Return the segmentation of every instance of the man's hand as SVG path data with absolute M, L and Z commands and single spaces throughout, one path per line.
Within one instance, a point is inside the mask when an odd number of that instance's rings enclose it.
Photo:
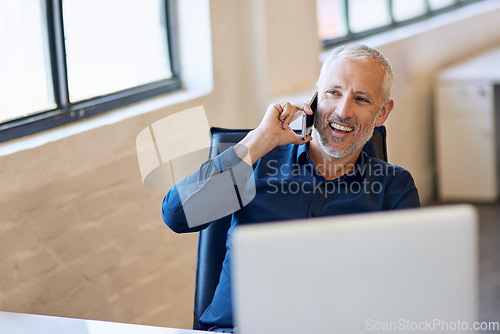
M 301 116 L 305 112 L 311 116 L 313 112 L 307 103 L 293 103 L 287 102 L 285 103 L 273 104 L 269 106 L 260 124 L 256 129 L 249 132 L 246 137 L 235 146 L 235 151 L 237 155 L 251 165 L 277 146 L 292 144 L 303 144 L 312 140 L 311 136 L 307 136 L 305 140 L 302 140 L 300 135 L 298 135 L 289 127 L 290 123 Z

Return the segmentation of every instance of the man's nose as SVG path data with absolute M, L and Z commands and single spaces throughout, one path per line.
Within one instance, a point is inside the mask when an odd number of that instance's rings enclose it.
M 353 108 L 352 103 L 349 102 L 348 99 L 342 99 L 337 105 L 335 111 L 336 114 L 340 117 L 344 119 L 350 118 L 353 114 Z

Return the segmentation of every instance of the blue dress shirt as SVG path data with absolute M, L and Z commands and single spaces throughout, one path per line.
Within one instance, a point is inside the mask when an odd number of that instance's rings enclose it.
M 278 146 L 254 164 L 253 172 L 241 171 L 236 177 L 242 179 L 247 178 L 253 182 L 246 182 L 247 188 L 246 193 L 253 197 L 247 204 L 233 213 L 231 219 L 231 227 L 228 232 L 227 250 L 219 282 L 213 300 L 200 319 L 201 323 L 207 326 L 233 327 L 230 268 L 231 264 L 231 233 L 236 225 L 243 224 L 296 219 L 305 219 L 313 217 L 420 207 L 419 196 L 411 174 L 403 168 L 390 164 L 362 153 L 350 172 L 334 180 L 326 180 L 317 170 L 310 159 L 305 145 L 292 145 Z M 182 207 L 190 203 L 202 202 L 211 195 L 203 194 L 203 188 L 207 188 L 213 175 L 227 172 L 242 162 L 231 147 L 217 157 L 208 161 L 197 171 L 171 188 L 163 200 L 162 211 L 164 221 L 175 232 L 186 232 L 197 231 L 209 225 L 205 222 L 188 223 Z M 191 186 L 189 196 L 180 196 L 177 186 L 183 182 Z M 245 198 L 245 189 L 240 196 Z M 234 192 L 234 188 L 230 188 L 229 192 Z M 233 169 L 232 174 L 238 173 Z

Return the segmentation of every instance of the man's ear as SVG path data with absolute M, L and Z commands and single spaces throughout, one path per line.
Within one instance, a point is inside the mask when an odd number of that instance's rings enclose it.
M 376 124 L 374 124 L 378 127 L 383 125 L 388 117 L 394 106 L 394 101 L 391 99 L 387 99 L 389 100 L 386 100 L 379 113 L 377 117 Z

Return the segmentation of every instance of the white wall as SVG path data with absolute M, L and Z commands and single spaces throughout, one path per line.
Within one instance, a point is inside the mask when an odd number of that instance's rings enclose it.
M 433 199 L 435 183 L 435 170 L 433 128 L 433 96 L 434 82 L 438 71 L 457 62 L 493 47 L 500 45 L 500 2 L 490 1 L 486 3 L 480 3 L 445 15 L 441 18 L 421 23 L 411 29 L 405 29 L 388 35 L 385 41 L 379 38 L 368 39 L 366 42 L 380 49 L 391 61 L 395 74 L 393 96 L 396 102 L 395 107 L 388 120 L 388 153 L 390 162 L 403 166 L 411 171 L 417 183 L 423 202 L 427 203 Z M 411 30 L 412 36 L 404 36 L 405 32 Z
M 151 123 L 180 110 L 204 104 L 210 125 L 249 128 L 257 125 L 269 101 L 288 96 L 306 98 L 313 89 L 319 69 L 320 43 L 316 37 L 314 1 L 259 0 L 251 1 L 213 0 L 209 2 L 209 14 L 203 11 L 205 0 L 182 0 L 184 11 L 191 14 L 191 21 L 181 27 L 190 40 L 184 40 L 183 51 L 192 43 L 197 31 L 205 39 L 194 60 L 184 59 L 183 66 L 190 73 L 189 90 L 122 110 L 122 114 L 145 108 L 151 111 L 80 132 L 73 125 L 62 128 L 73 135 L 32 148 L 0 156 L 0 258 L 0 310 L 36 313 L 178 327 L 191 327 L 197 235 L 178 236 L 167 229 L 161 220 L 160 205 L 164 192 L 147 189 L 142 185 L 135 150 L 135 138 L 140 131 Z M 454 14 L 452 23 L 443 26 L 424 24 L 410 36 L 404 31 L 390 37 L 389 42 L 378 39 L 366 40 L 368 44 L 378 47 L 391 59 L 396 75 L 394 94 L 396 107 L 389 121 L 389 161 L 402 165 L 413 173 L 424 201 L 432 200 L 434 167 L 432 133 L 432 82 L 437 70 L 475 53 L 500 44 L 500 30 L 497 22 L 500 17 L 500 3 L 490 0 L 483 11 L 480 3 L 469 8 L 464 18 Z M 22 144 L 39 137 L 32 137 L 0 145 L 0 150 L 12 148 L 12 143 Z M 207 14 L 211 27 L 201 25 Z M 157 107 L 161 102 L 175 101 L 163 107 Z M 196 98 L 180 101 L 190 93 Z M 198 77 L 213 78 L 211 83 Z M 57 136 L 59 130 L 46 133 Z M 89 122 L 107 118 L 102 116 Z

